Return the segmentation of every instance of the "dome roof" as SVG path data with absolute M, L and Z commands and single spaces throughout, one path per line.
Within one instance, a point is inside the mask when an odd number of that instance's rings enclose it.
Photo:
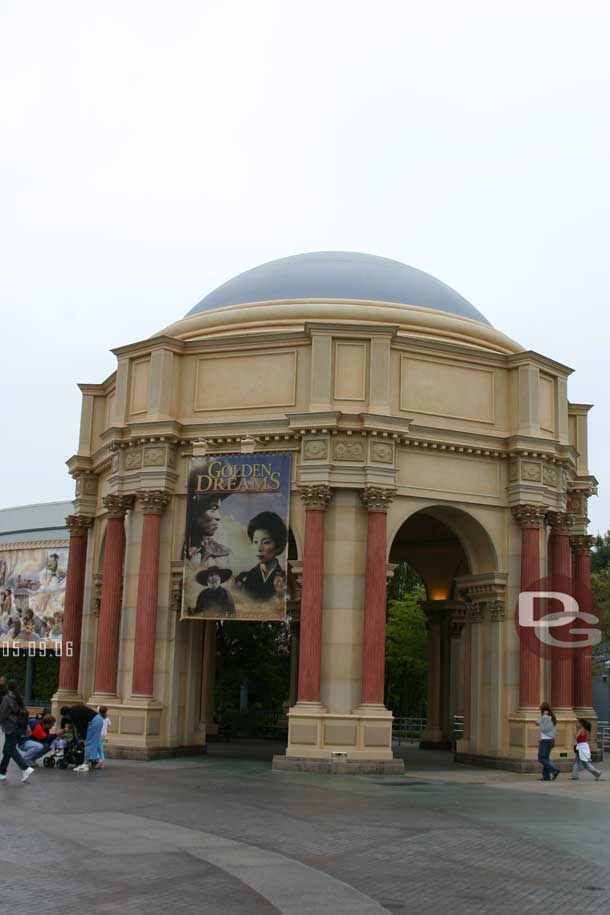
M 489 325 L 487 319 L 471 304 L 453 289 L 429 274 L 397 261 L 367 254 L 347 252 L 316 252 L 297 255 L 274 260 L 244 272 L 226 282 L 207 295 L 189 312 L 188 316 L 228 306 L 250 303 L 293 300 L 340 300 L 388 302 L 435 309 Z

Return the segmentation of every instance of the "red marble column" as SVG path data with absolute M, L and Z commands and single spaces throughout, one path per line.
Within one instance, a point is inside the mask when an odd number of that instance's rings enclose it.
M 549 545 L 550 553 L 550 573 L 554 589 L 560 591 L 565 590 L 567 582 L 571 582 L 572 572 L 572 560 L 570 544 L 570 528 L 572 524 L 572 518 L 566 514 L 552 512 L 548 516 L 552 531 Z M 573 651 L 555 655 L 551 653 L 551 703 L 554 708 L 573 708 Z
M 362 682 L 361 705 L 384 705 L 385 639 L 386 617 L 386 593 L 387 510 L 394 492 L 378 487 L 366 487 L 361 496 L 368 508 L 367 551 L 366 556 L 364 621 L 362 667 Z
M 574 651 L 574 676 L 573 701 L 575 709 L 590 709 L 592 705 L 592 650 L 591 645 Z M 570 538 L 574 556 L 574 574 L 576 594 L 583 596 L 591 594 L 591 573 L 590 552 L 594 537 L 587 535 L 575 535 Z M 591 612 L 591 608 L 584 605 L 581 609 L 587 612 Z
M 331 489 L 325 485 L 301 487 L 299 493 L 305 504 L 305 528 L 302 583 L 299 658 L 298 689 L 298 702 L 320 703 L 323 593 L 324 557 L 324 511 L 331 497 Z
M 105 537 L 101 601 L 99 617 L 95 679 L 95 693 L 116 694 L 120 629 L 125 541 L 124 517 L 126 512 L 133 505 L 133 496 L 109 495 L 103 501 L 109 513 Z
M 512 507 L 513 513 L 522 529 L 521 554 L 521 573 L 520 588 L 523 593 L 539 582 L 540 576 L 540 530 L 544 522 L 545 514 L 545 507 L 524 504 Z M 540 657 L 526 638 L 521 638 L 520 645 L 520 708 L 538 708 L 540 704 Z
M 134 659 L 134 665 L 132 681 L 132 695 L 153 697 L 154 662 L 155 652 L 158 594 L 161 515 L 171 499 L 170 493 L 161 490 L 138 493 L 138 499 L 143 509 L 143 527 L 140 554 L 136 615 Z
M 65 692 L 78 693 L 82 621 L 87 551 L 88 530 L 92 522 L 92 518 L 70 515 L 65 519 L 70 532 L 70 547 L 69 551 L 64 604 L 62 644 L 58 689 Z

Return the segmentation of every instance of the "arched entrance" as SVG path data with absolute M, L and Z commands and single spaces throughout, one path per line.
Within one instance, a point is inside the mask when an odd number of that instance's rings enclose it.
M 426 713 L 426 726 L 420 743 L 423 748 L 449 748 L 455 740 L 455 720 L 463 721 L 463 735 L 460 728 L 459 737 L 467 739 L 471 730 L 472 692 L 472 627 L 476 618 L 476 607 L 472 601 L 473 594 L 479 589 L 496 591 L 498 584 L 497 553 L 491 538 L 480 522 L 471 515 L 452 506 L 433 504 L 415 512 L 402 522 L 394 535 L 389 552 L 389 564 L 406 563 L 415 570 L 422 580 L 427 595 L 421 606 L 427 621 L 427 648 L 428 670 Z
M 226 739 L 250 738 L 252 745 L 246 752 L 250 758 L 267 758 L 267 748 L 259 746 L 261 738 L 271 738 L 276 742 L 273 752 L 283 751 L 288 733 L 287 711 L 296 701 L 298 671 L 301 562 L 293 530 L 289 529 L 287 552 L 287 620 L 274 622 L 224 621 L 204 620 L 205 632 L 201 670 L 201 724 L 208 738 L 219 738 L 221 745 L 214 750 L 214 755 L 236 755 L 234 744 L 229 748 L 222 742 Z

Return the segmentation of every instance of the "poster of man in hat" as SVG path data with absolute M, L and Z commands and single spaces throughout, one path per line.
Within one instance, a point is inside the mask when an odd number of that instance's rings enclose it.
M 290 455 L 282 453 L 266 454 L 210 455 L 190 460 L 185 538 L 182 553 L 184 568 L 182 618 L 266 620 L 283 620 L 286 614 L 287 553 L 289 530 L 290 474 Z

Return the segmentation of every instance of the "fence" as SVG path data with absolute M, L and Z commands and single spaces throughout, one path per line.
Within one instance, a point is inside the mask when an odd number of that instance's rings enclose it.
M 393 723 L 393 739 L 400 745 L 402 741 L 418 741 L 421 737 L 426 727 L 426 718 L 402 717 L 395 717 Z M 453 740 L 456 741 L 463 737 L 464 729 L 464 716 L 457 715 L 453 717 Z
M 610 722 L 598 721 L 597 728 L 597 733 L 598 749 L 605 753 L 610 753 Z

